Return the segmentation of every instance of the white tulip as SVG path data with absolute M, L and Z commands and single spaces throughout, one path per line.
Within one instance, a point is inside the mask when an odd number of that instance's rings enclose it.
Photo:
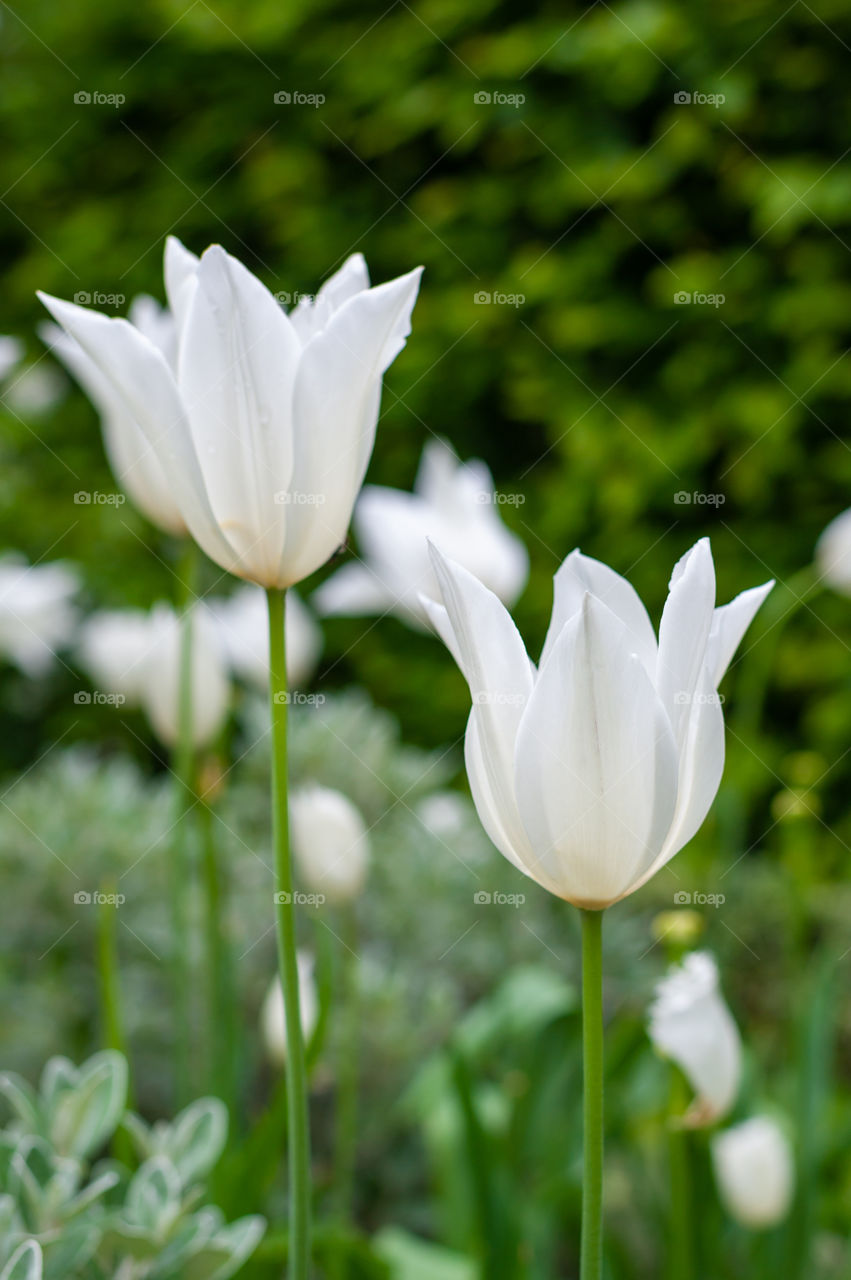
M 279 1066 L 285 1066 L 287 1058 L 287 1041 L 284 1005 L 280 980 L 277 976 L 270 985 L 261 1010 L 261 1029 L 268 1054 L 273 1063 Z M 299 986 L 299 1006 L 302 1034 L 305 1045 L 309 1042 L 317 1025 L 319 1014 L 319 1000 L 313 972 L 314 966 L 313 956 L 300 949 L 297 955 Z
M 303 300 L 289 317 L 263 283 L 219 246 L 211 246 L 198 261 L 171 237 L 166 248 L 166 288 L 177 327 L 177 366 L 173 371 L 159 347 L 130 323 L 40 294 L 47 308 L 92 359 L 142 431 L 168 479 L 173 498 L 196 542 L 223 569 L 268 588 L 285 588 L 303 579 L 326 561 L 343 542 L 372 451 L 380 401 L 382 374 L 404 346 L 419 284 L 420 270 L 371 289 L 363 256 L 354 254 L 311 301 Z
M 218 625 L 228 661 L 235 673 L 264 693 L 268 692 L 270 671 L 267 603 L 263 591 L 252 584 L 246 584 L 226 600 L 210 601 L 210 610 Z M 285 631 L 287 680 L 290 688 L 298 688 L 309 680 L 315 670 L 322 648 L 322 633 L 314 617 L 293 589 L 287 592 Z
M 508 604 L 514 604 L 528 578 L 529 557 L 523 542 L 504 525 L 494 502 L 493 477 L 483 462 L 475 459 L 462 464 L 446 441 L 436 440 L 426 445 L 412 493 L 378 486 L 366 486 L 355 509 L 354 527 L 364 560 L 345 565 L 319 588 L 314 597 L 319 611 L 327 616 L 393 612 L 420 627 L 427 621 L 420 596 L 435 597 L 438 589 L 428 552 L 427 537 L 431 539 Z
M 69 566 L 59 562 L 29 566 L 23 558 L 13 553 L 0 557 L 0 651 L 30 677 L 37 678 L 44 675 L 56 657 L 56 651 L 70 642 L 76 623 L 76 611 L 73 600 L 79 586 L 76 574 Z
M 145 516 L 164 531 L 178 536 L 187 534 L 186 524 L 174 496 L 172 485 L 161 462 L 149 443 L 137 418 L 111 380 L 73 337 L 58 325 L 46 324 L 40 327 L 40 334 L 87 394 L 100 416 L 105 449 L 115 480 Z M 176 367 L 177 349 L 176 326 L 171 312 L 146 295 L 140 295 L 131 302 L 128 322 L 160 352 L 171 369 Z
M 831 521 L 824 530 L 819 539 L 816 548 L 815 561 L 821 576 L 833 589 L 845 594 L 851 594 L 851 508 L 842 513 Z
M 698 1127 L 713 1123 L 729 1111 L 735 1101 L 741 1078 L 741 1043 L 738 1030 L 720 991 L 718 965 L 709 952 L 692 952 L 678 965 L 672 966 L 667 975 L 657 984 L 655 999 L 650 1009 L 648 1033 L 658 1051 L 675 1062 L 688 1078 L 697 1096 L 686 1118 L 686 1123 Z
M 753 1229 L 769 1228 L 781 1222 L 788 1212 L 794 1188 L 794 1168 L 792 1151 L 786 1135 L 777 1123 L 768 1116 L 758 1116 L 718 1134 L 712 1140 L 713 1164 L 721 1198 L 730 1214 L 746 1227 Z
M 466 767 L 479 817 L 495 846 L 519 869 L 553 893 L 581 907 L 600 909 L 635 891 L 691 839 L 705 818 L 720 783 L 724 754 L 724 722 L 717 687 L 747 627 L 772 584 L 742 592 L 732 603 L 715 610 L 715 573 L 708 540 L 702 540 L 677 563 L 657 638 L 644 606 L 630 584 L 607 566 L 573 551 L 556 574 L 553 615 L 538 670 L 529 659 L 518 631 L 499 599 L 466 570 L 431 548 L 444 606 L 425 601 L 430 618 L 468 680 L 473 702 L 465 742 Z
M 293 852 L 305 886 L 311 891 L 323 895 L 330 903 L 340 903 L 356 897 L 362 890 L 367 874 L 369 858 L 369 840 L 363 817 L 351 801 L 338 791 L 318 786 L 312 786 L 293 793 L 290 799 L 290 829 Z
M 99 692 L 122 695 L 128 706 L 141 705 L 160 741 L 173 748 L 179 739 L 180 704 L 181 620 L 171 606 L 159 603 L 149 614 L 134 610 L 106 612 L 92 615 L 81 628 L 79 643 L 80 660 L 100 687 Z M 230 698 L 230 683 L 218 629 L 205 605 L 198 603 L 191 611 L 191 711 L 193 743 L 198 747 L 206 746 L 217 736 L 227 716 Z

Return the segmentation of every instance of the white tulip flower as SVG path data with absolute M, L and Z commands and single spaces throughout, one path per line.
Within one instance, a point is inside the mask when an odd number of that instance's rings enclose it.
M 320 786 L 311 786 L 292 793 L 290 800 L 290 830 L 293 852 L 305 886 L 311 891 L 322 895 L 331 903 L 342 903 L 355 897 L 361 892 L 367 875 L 369 858 L 369 842 L 365 823 L 359 811 L 347 797 L 338 791 Z
M 794 1187 L 794 1167 L 792 1151 L 785 1133 L 773 1119 L 767 1116 L 757 1116 L 716 1135 L 712 1141 L 713 1164 L 721 1198 L 731 1216 L 748 1228 L 756 1230 L 769 1228 L 781 1222 L 789 1210 Z
M 32 678 L 39 678 L 45 674 L 56 657 L 56 651 L 69 644 L 76 624 L 76 611 L 73 600 L 79 586 L 77 575 L 69 566 L 59 562 L 29 566 L 22 557 L 15 554 L 0 556 L 0 652 Z
M 270 673 L 267 604 L 263 591 L 252 584 L 245 584 L 226 600 L 210 601 L 210 610 L 218 625 L 228 661 L 235 673 L 264 693 L 268 693 Z M 293 589 L 287 592 L 285 629 L 287 678 L 289 687 L 296 689 L 309 680 L 315 670 L 322 648 L 322 632 L 313 615 Z
M 311 301 L 306 299 L 288 316 L 268 289 L 236 259 L 214 244 L 197 260 L 171 237 L 166 247 L 166 289 L 177 328 L 177 361 L 174 370 L 158 346 L 132 323 L 40 294 L 47 308 L 90 357 L 140 429 L 167 478 L 175 503 L 197 544 L 223 569 L 268 588 L 284 589 L 306 577 L 326 561 L 343 542 L 372 451 L 379 410 L 382 374 L 404 346 L 419 285 L 420 269 L 371 289 L 363 256 L 354 254 Z
M 180 711 L 181 619 L 171 606 L 161 602 L 149 613 L 134 610 L 105 612 L 92 615 L 81 628 L 79 643 L 80 660 L 104 693 L 121 695 L 128 706 L 141 705 L 159 739 L 172 749 L 178 743 Z M 217 736 L 227 716 L 230 699 L 230 683 L 219 631 L 205 604 L 199 602 L 191 610 L 191 704 L 192 738 L 195 747 L 207 746 Z
M 100 415 L 105 451 L 116 481 L 139 510 L 153 523 L 168 533 L 180 536 L 187 533 L 186 524 L 174 496 L 173 487 L 159 458 L 151 447 L 137 418 L 111 380 L 73 337 L 58 325 L 44 324 L 40 329 L 41 336 L 83 389 Z M 175 369 L 177 354 L 176 326 L 171 312 L 146 295 L 139 295 L 131 302 L 127 321 L 160 352 L 171 369 Z
M 364 560 L 343 566 L 319 588 L 314 597 L 319 612 L 327 616 L 392 612 L 420 627 L 427 622 L 420 596 L 434 597 L 438 590 L 428 551 L 428 538 L 485 584 L 508 606 L 516 602 L 528 579 L 529 557 L 523 542 L 505 526 L 496 507 L 492 476 L 484 463 L 477 459 L 461 464 L 447 441 L 435 440 L 426 445 L 412 493 L 379 486 L 365 486 L 354 512 L 354 527 Z
M 834 518 L 826 527 L 820 537 L 816 546 L 815 561 L 821 576 L 834 590 L 844 594 L 851 594 L 851 508 Z
M 285 1066 L 287 1058 L 287 1042 L 284 1004 L 280 980 L 277 976 L 270 985 L 261 1010 L 261 1029 L 268 1054 L 273 1063 L 279 1066 Z M 314 959 L 308 952 L 299 949 L 297 956 L 299 987 L 299 1007 L 303 1041 L 306 1045 L 310 1040 L 318 1022 L 319 1012 L 319 1000 L 314 974 Z
M 717 686 L 771 583 L 743 592 L 728 605 L 715 609 L 715 573 L 708 540 L 703 539 L 676 564 L 657 640 L 645 608 L 631 584 L 605 565 L 573 551 L 556 574 L 552 619 L 538 669 L 531 663 L 516 627 L 501 602 L 467 570 L 431 549 L 444 605 L 425 601 L 428 613 L 469 683 L 473 704 L 466 731 L 465 760 L 477 813 L 493 843 L 515 866 L 551 892 L 582 908 L 601 909 L 635 891 L 680 850 L 701 826 L 720 784 L 724 755 L 724 721 Z
M 712 1124 L 728 1112 L 734 1104 L 741 1080 L 742 1054 L 739 1032 L 720 991 L 718 966 L 713 956 L 707 952 L 692 952 L 678 965 L 674 965 L 657 985 L 655 999 L 650 1009 L 648 1033 L 658 1051 L 675 1062 L 687 1077 L 697 1097 L 684 1120 L 691 1127 L 700 1127 Z

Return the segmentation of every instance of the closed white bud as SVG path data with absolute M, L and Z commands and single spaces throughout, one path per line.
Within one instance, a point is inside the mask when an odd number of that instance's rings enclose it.
M 310 891 L 323 895 L 330 903 L 340 903 L 356 897 L 362 890 L 367 874 L 369 858 L 369 842 L 363 817 L 351 801 L 338 791 L 319 786 L 312 786 L 293 793 L 290 800 L 290 824 L 292 847 L 302 880 Z
M 731 1216 L 748 1228 L 755 1229 L 769 1228 L 781 1222 L 788 1212 L 794 1187 L 793 1157 L 786 1135 L 777 1123 L 769 1117 L 760 1115 L 716 1135 L 712 1143 L 713 1164 L 721 1198 Z
M 280 980 L 277 976 L 270 985 L 261 1010 L 261 1029 L 269 1057 L 278 1066 L 285 1065 L 287 1058 L 287 1041 L 284 1003 Z M 299 1006 L 302 1034 L 305 1045 L 309 1042 L 317 1024 L 319 1012 L 319 1001 L 313 972 L 314 966 L 313 958 L 307 951 L 299 950 L 297 958 L 299 982 Z

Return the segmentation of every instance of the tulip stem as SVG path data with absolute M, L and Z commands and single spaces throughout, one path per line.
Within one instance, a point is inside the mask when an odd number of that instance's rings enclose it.
M 128 1082 L 126 1106 L 129 1111 L 133 1108 L 132 1079 L 129 1075 L 130 1062 L 123 1019 L 120 986 L 120 971 L 117 936 L 117 906 L 114 901 L 118 891 L 116 879 L 110 878 L 103 882 L 101 898 L 97 905 L 97 963 L 99 978 L 103 1037 L 107 1048 L 119 1052 L 128 1062 Z M 114 1136 L 112 1146 L 116 1158 L 129 1166 L 132 1159 L 132 1144 L 123 1128 L 119 1127 Z M 112 902 L 106 901 L 110 897 L 114 898 Z
M 682 1119 L 687 1103 L 684 1081 L 677 1067 L 672 1065 L 668 1127 L 668 1143 L 670 1190 L 670 1218 L 668 1272 L 670 1280 L 679 1280 L 693 1275 L 691 1209 L 691 1190 L 689 1136 L 683 1125 Z
M 237 1031 L 231 973 L 229 937 L 223 907 L 223 877 L 214 829 L 214 815 L 210 801 L 202 793 L 197 798 L 202 838 L 202 854 L 205 897 L 205 936 L 208 1021 L 206 1051 L 209 1061 L 209 1078 L 213 1093 L 224 1101 L 232 1113 L 235 1106 L 234 1066 Z
M 344 906 L 345 918 L 342 928 L 342 946 L 340 950 L 339 993 L 339 1017 L 343 1024 L 338 1057 L 337 1080 L 335 1148 L 335 1185 L 339 1223 L 342 1231 L 351 1228 L 353 1194 L 357 1149 L 357 1124 L 359 1081 L 358 1051 L 360 1031 L 358 938 L 356 904 L 349 903 Z
M 286 1072 L 287 1081 L 290 1206 L 289 1217 L 289 1280 L 308 1280 L 310 1267 L 311 1194 L 310 1179 L 310 1141 L 305 1056 L 299 1005 L 299 986 L 296 945 L 296 923 L 289 838 L 287 761 L 287 687 L 284 621 L 285 615 L 285 591 L 271 588 L 267 592 L 269 616 L 270 656 L 270 699 L 272 734 L 272 800 L 276 874 L 275 902 L 279 969 L 284 1002 L 287 1049 Z
M 174 822 L 175 846 L 172 857 L 173 964 L 174 968 L 176 1081 L 178 1105 L 185 1105 L 190 1095 L 192 992 L 189 939 L 190 931 L 190 901 L 192 874 L 190 811 L 194 803 L 195 752 L 193 730 L 192 683 L 192 611 L 198 559 L 194 541 L 187 539 L 178 574 L 180 629 L 178 692 L 178 739 L 173 761 L 176 812 Z
M 602 943 L 602 911 L 581 909 L 582 935 L 583 1057 L 584 1104 L 583 1109 L 584 1139 L 584 1161 L 582 1199 L 581 1258 L 580 1280 L 602 1280 L 603 1145 L 604 1127 L 603 1090 Z

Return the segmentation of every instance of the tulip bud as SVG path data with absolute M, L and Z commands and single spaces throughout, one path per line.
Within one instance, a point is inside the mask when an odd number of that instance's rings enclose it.
M 716 1135 L 712 1142 L 713 1163 L 721 1198 L 730 1214 L 744 1226 L 757 1230 L 774 1226 L 786 1216 L 793 1192 L 794 1178 L 793 1158 L 789 1143 L 783 1131 L 775 1121 L 765 1115 L 751 1119 Z
M 360 813 L 349 799 L 338 791 L 318 786 L 313 786 L 294 793 L 290 800 L 290 827 L 293 850 L 301 876 L 309 890 L 323 895 L 330 903 L 341 903 L 356 897 L 362 890 L 368 870 L 369 844 L 365 823 Z
M 695 1091 L 696 1099 L 684 1121 L 692 1127 L 701 1127 L 714 1122 L 727 1112 L 735 1101 L 741 1078 L 741 1045 L 738 1030 L 719 990 L 718 968 L 714 958 L 708 952 L 693 952 L 685 957 L 680 965 L 672 966 L 666 976 L 657 984 L 655 1000 L 650 1010 L 648 1033 L 657 1050 L 674 1061 L 686 1075 Z
M 270 985 L 261 1010 L 261 1028 L 269 1057 L 277 1066 L 284 1066 L 287 1059 L 287 1042 L 284 1004 L 280 980 L 277 976 Z M 319 1012 L 318 996 L 313 973 L 314 964 L 313 957 L 301 949 L 298 953 L 299 1005 L 303 1041 L 308 1043 L 317 1025 Z
M 142 702 L 156 733 L 166 745 L 173 747 L 180 737 L 180 685 L 182 634 L 181 619 L 168 605 L 158 605 L 151 614 L 152 637 L 144 668 Z M 191 631 L 191 715 L 193 743 L 197 746 L 205 746 L 217 735 L 227 715 L 230 687 L 216 630 L 205 608 L 199 605 L 193 608 L 189 616 Z

